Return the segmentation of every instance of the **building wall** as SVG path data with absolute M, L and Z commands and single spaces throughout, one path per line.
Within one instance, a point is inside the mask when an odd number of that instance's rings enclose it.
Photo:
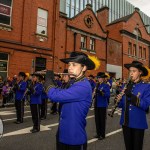
M 123 78 L 127 78 L 128 76 L 128 70 L 123 67 L 125 63 L 130 63 L 134 60 L 136 60 L 141 61 L 144 65 L 149 66 L 149 49 L 150 41 L 150 36 L 144 26 L 142 19 L 139 14 L 138 10 L 135 10 L 131 18 L 130 17 L 127 21 L 117 22 L 113 24 L 111 24 L 107 26 L 108 32 L 109 32 L 108 37 L 116 41 L 116 43 L 113 44 L 117 47 L 117 42 L 120 42 L 122 43 L 122 48 L 117 52 L 122 52 L 122 57 L 117 56 L 119 53 L 111 59 L 113 57 L 111 57 L 108 59 L 110 51 L 112 53 L 113 42 L 108 40 L 107 48 L 107 52 L 108 56 L 107 59 L 108 63 L 106 64 L 111 64 L 115 63 L 115 59 L 118 61 L 117 64 L 121 64 L 119 66 L 122 64 L 123 72 L 122 76 Z M 134 56 L 129 54 L 128 51 L 129 46 L 128 45 L 129 42 L 132 43 L 132 51 L 133 49 L 133 44 L 138 45 L 138 50 L 141 45 L 142 49 L 146 48 L 146 58 L 144 59 L 138 58 Z M 144 41 L 143 40 L 142 42 L 140 37 L 138 37 L 138 41 L 136 36 L 134 33 L 136 29 L 137 26 L 142 35 L 142 38 Z M 120 31 L 123 30 L 124 30 L 128 32 L 127 34 L 121 34 Z M 148 41 L 149 41 L 149 43 L 145 42 L 146 41 Z M 122 58 L 122 62 L 121 61 L 119 62 Z M 137 25 L 138 23 L 138 27 Z M 138 51 L 139 53 L 139 50 Z M 121 53 L 120 54 L 121 56 Z
M 12 18 L 12 22 L 11 27 L 8 27 L 4 28 L 1 24 L 0 27 L 0 52 L 7 53 L 9 54 L 9 58 L 8 75 L 12 76 L 20 71 L 31 72 L 35 71 L 32 64 L 36 57 L 46 58 L 46 69 L 52 69 L 56 72 L 61 72 L 68 66 L 64 64 L 58 59 L 69 57 L 71 51 L 82 51 L 88 55 L 92 55 L 98 57 L 101 62 L 101 66 L 99 70 L 90 72 L 89 70 L 87 74 L 92 74 L 96 75 L 100 71 L 106 71 L 116 73 L 116 77 L 127 77 L 127 70 L 123 68 L 123 63 L 128 63 L 136 59 L 128 55 L 128 42 L 133 42 L 131 43 L 136 44 L 136 39 L 131 37 L 124 34 L 120 34 L 120 30 L 126 30 L 132 34 L 138 22 L 139 28 L 142 34 L 142 38 L 150 42 L 150 37 L 148 33 L 144 27 L 144 25 L 139 14 L 136 10 L 134 14 L 127 22 L 120 22 L 106 26 L 108 19 L 108 8 L 104 9 L 95 15 L 90 5 L 87 5 L 85 9 L 76 16 L 72 18 L 67 18 L 67 15 L 59 11 L 59 0 L 53 0 L 55 1 L 48 0 L 44 2 L 40 0 L 35 0 L 34 2 L 30 0 L 13 0 Z M 36 33 L 37 19 L 37 11 L 39 7 L 48 11 L 48 32 L 47 36 L 43 36 Z M 146 49 L 146 59 L 140 59 L 145 65 L 149 65 L 149 45 L 139 39 L 138 45 Z M 87 37 L 87 46 L 85 49 L 81 48 L 81 36 L 83 35 Z M 92 24 L 90 28 L 85 23 L 85 16 L 89 15 L 92 19 Z M 95 39 L 95 51 L 90 51 L 90 39 L 91 37 Z
M 46 58 L 47 60 L 47 68 L 52 68 L 52 64 L 53 60 L 52 58 L 53 40 L 52 42 L 53 36 L 53 24 L 52 24 L 54 17 L 53 19 L 54 10 L 53 5 L 55 2 L 55 0 L 53 1 L 48 0 L 43 3 L 43 1 L 37 0 L 33 1 L 29 0 L 13 0 L 13 1 L 12 9 L 11 26 L 5 26 L 1 24 L 0 25 L 1 28 L 0 33 L 0 52 L 7 53 L 9 54 L 9 67 L 8 76 L 12 76 L 20 71 L 31 72 L 32 59 L 33 61 L 37 57 Z M 37 16 L 38 8 L 40 8 L 48 11 L 48 24 L 47 22 L 48 27 L 47 36 L 40 35 L 36 33 L 37 23 Z

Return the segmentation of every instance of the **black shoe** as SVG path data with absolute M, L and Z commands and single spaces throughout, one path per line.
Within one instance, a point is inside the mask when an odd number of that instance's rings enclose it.
M 41 131 L 38 129 L 31 129 L 30 132 L 35 133 Z
M 41 117 L 41 121 L 42 120 L 46 119 L 46 117 Z
M 14 123 L 19 124 L 23 123 L 23 121 L 17 121 Z
M 100 140 L 102 140 L 106 138 L 101 136 L 97 139 Z
M 99 135 L 95 135 L 94 138 L 99 138 L 100 136 Z
M 58 112 L 54 112 L 51 114 L 55 115 L 59 113 Z

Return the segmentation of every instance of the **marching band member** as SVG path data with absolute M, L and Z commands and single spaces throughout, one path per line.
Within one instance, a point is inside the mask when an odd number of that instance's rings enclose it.
M 89 56 L 81 52 L 73 52 L 70 54 L 70 58 L 62 59 L 60 60 L 63 62 L 69 65 L 68 67 L 68 71 L 70 75 L 71 79 L 73 76 L 75 79 L 74 83 L 67 89 L 63 89 L 57 88 L 56 89 L 55 84 L 53 81 L 54 75 L 53 71 L 47 71 L 46 76 L 45 88 L 47 92 L 49 98 L 54 102 L 58 102 L 62 104 L 63 104 L 60 115 L 60 119 L 59 124 L 57 136 L 57 150 L 75 150 L 73 149 L 80 150 L 86 150 L 87 148 L 87 137 L 85 128 L 86 126 L 86 118 L 89 108 L 91 104 L 92 94 L 92 89 L 90 84 L 88 80 L 85 76 L 85 72 L 88 70 L 93 70 L 95 67 L 94 60 Z
M 96 129 L 97 135 L 94 137 L 99 139 L 97 140 L 103 140 L 105 137 L 106 120 L 106 115 L 108 104 L 108 99 L 110 96 L 110 90 L 109 85 L 105 83 L 105 80 L 106 76 L 104 72 L 99 72 L 97 75 L 98 85 L 96 91 L 95 104 L 94 108 L 95 106 L 95 117 Z
M 40 130 L 40 106 L 42 102 L 41 101 L 41 94 L 42 96 L 43 87 L 41 83 L 40 82 L 41 75 L 39 74 L 34 73 L 32 77 L 32 81 L 33 83 L 30 87 L 30 105 L 32 118 L 33 124 L 33 129 L 29 130 L 33 133 L 41 131 Z
M 54 74 L 54 78 L 55 84 L 58 86 L 56 87 L 61 87 L 62 84 L 60 80 L 60 75 L 56 74 Z M 58 113 L 57 108 L 57 102 L 53 102 L 52 105 L 51 110 L 51 114 L 56 115 Z
M 73 82 L 70 78 L 69 74 L 67 74 L 68 73 L 68 69 L 64 69 L 63 73 L 66 73 L 66 74 L 62 75 L 62 82 L 61 89 L 68 89 Z M 63 104 L 61 103 L 59 103 L 58 111 L 59 113 L 59 117 L 60 115 Z
M 9 98 L 10 88 L 9 83 L 6 81 L 5 81 L 3 86 L 2 87 L 2 96 L 3 98 L 2 103 L 2 107 L 5 107 L 6 103 L 7 103 Z
M 42 101 L 41 106 L 41 112 L 40 116 L 41 120 L 42 120 L 46 119 L 47 115 L 47 104 L 48 98 L 43 85 L 44 85 L 45 79 L 45 77 L 43 76 L 41 76 L 41 81 L 43 89 L 41 97 Z
M 133 61 L 132 63 L 123 65 L 129 70 L 129 75 L 131 78 L 131 80 L 127 86 L 127 89 L 123 90 L 124 94 L 125 95 L 120 94 L 117 96 L 117 100 L 119 103 L 119 107 L 122 108 L 122 112 L 120 122 L 121 126 L 122 124 L 124 139 L 126 150 L 142 150 L 143 144 L 144 132 L 148 127 L 146 117 L 146 111 L 148 108 L 150 104 L 150 84 L 144 83 L 141 79 L 142 76 L 146 76 L 148 73 L 147 69 L 144 67 L 142 63 L 137 61 Z
M 105 80 L 106 84 L 108 84 L 111 91 L 112 85 L 112 79 L 109 74 L 109 73 L 106 72 L 105 74 L 106 76 Z M 108 101 L 108 105 L 110 102 L 110 97 L 108 97 L 108 100 L 107 98 Z
M 24 72 L 19 72 L 18 77 L 18 83 L 15 83 L 13 91 L 14 89 L 15 93 L 15 105 L 16 109 L 17 121 L 14 123 L 18 124 L 23 123 L 24 109 L 24 105 L 25 97 L 24 93 L 25 93 L 27 87 L 27 83 L 25 82 L 25 78 L 26 76 Z
M 93 92 L 96 85 L 95 81 L 94 80 L 94 76 L 92 75 L 90 75 L 88 76 L 89 80 L 90 83 L 92 88 L 92 92 Z

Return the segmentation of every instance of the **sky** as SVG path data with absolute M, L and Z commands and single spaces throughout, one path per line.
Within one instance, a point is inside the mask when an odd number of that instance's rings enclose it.
M 136 7 L 137 7 L 143 12 L 150 17 L 150 0 L 126 0 L 135 6 Z

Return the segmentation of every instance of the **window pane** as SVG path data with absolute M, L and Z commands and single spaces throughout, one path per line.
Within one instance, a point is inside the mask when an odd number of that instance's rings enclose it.
M 0 72 L 3 71 L 7 71 L 7 62 L 5 61 L 0 61 Z
M 6 80 L 7 76 L 7 72 L 0 72 L 0 76 L 1 76 L 3 81 Z
M 45 10 L 39 8 L 38 11 L 38 15 L 39 17 L 47 19 L 47 14 L 49 13 Z
M 48 11 L 38 8 L 37 24 L 37 33 L 45 35 L 47 35 L 47 25 Z
M 5 5 L 11 6 L 12 0 L 0 0 L 0 4 L 1 3 Z
M 8 54 L 2 53 L 0 53 L 0 60 L 8 60 Z
M 37 33 L 47 35 L 47 28 L 42 26 L 37 25 Z
M 2 15 L 0 15 L 0 23 L 1 23 L 5 24 L 10 25 L 10 17 Z
M 46 68 L 46 58 L 37 57 L 36 59 L 35 66 L 35 71 L 39 71 L 47 69 Z
M 129 42 L 128 45 L 128 54 L 131 55 L 132 55 L 132 43 Z

